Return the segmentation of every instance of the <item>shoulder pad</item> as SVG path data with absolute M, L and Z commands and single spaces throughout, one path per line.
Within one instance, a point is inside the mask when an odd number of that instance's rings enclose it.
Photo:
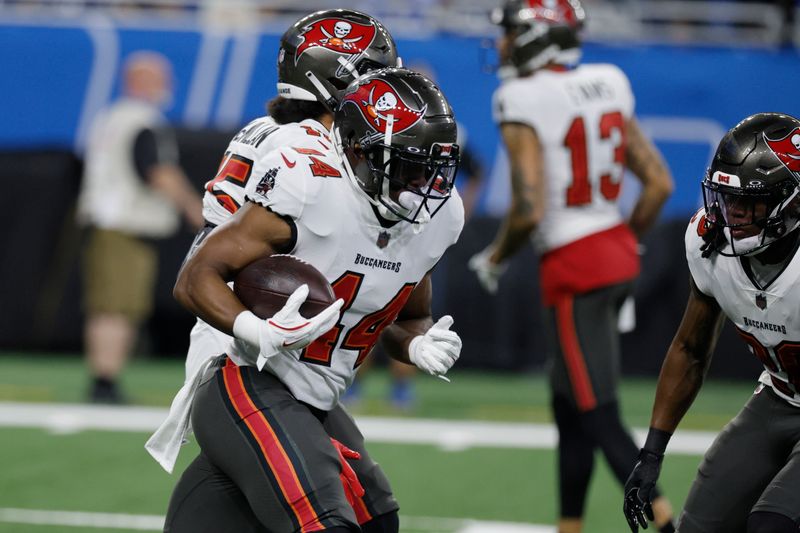
M 288 149 L 272 151 L 259 161 L 259 167 L 263 170 L 260 176 L 254 176 L 248 181 L 245 191 L 245 199 L 259 204 L 279 214 L 297 218 L 301 215 L 307 196 L 307 191 L 310 174 L 305 165 L 298 165 L 296 154 L 292 154 Z
M 713 254 L 714 248 L 713 240 L 707 240 L 710 233 L 716 234 L 715 230 L 706 223 L 705 209 L 701 208 L 692 216 L 685 233 L 685 251 L 690 272 L 698 288 L 702 293 L 710 295 L 711 280 L 713 275 L 712 271 L 716 258 Z
M 690 228 L 694 229 L 693 233 L 699 240 L 699 247 L 702 253 L 703 258 L 710 257 L 720 245 L 725 244 L 719 240 L 724 238 L 722 234 L 717 227 L 709 222 L 706 216 L 705 209 L 701 207 L 693 216 L 690 222 Z
M 263 171 L 262 176 L 254 176 L 248 183 L 245 193 L 247 199 L 269 208 L 275 212 L 295 218 L 299 218 L 307 205 L 316 203 L 325 179 L 342 179 L 343 173 L 331 151 L 303 146 L 287 146 L 277 150 L 274 150 L 262 158 L 258 165 Z

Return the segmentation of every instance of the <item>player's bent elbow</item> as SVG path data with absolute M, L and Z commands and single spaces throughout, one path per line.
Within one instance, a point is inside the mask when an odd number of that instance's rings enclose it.
M 657 181 L 656 190 L 658 195 L 664 200 L 668 199 L 673 193 L 675 189 L 675 185 L 674 182 L 668 173 L 665 177 Z
M 518 233 L 531 233 L 539 224 L 542 217 L 540 213 L 535 211 L 523 214 L 516 213 L 511 221 L 511 225 Z
M 192 300 L 191 296 L 190 283 L 186 274 L 186 269 L 184 269 L 180 272 L 173 289 L 172 294 L 174 299 L 183 307 L 191 310 L 191 306 Z
M 650 179 L 644 180 L 643 194 L 646 191 L 651 198 L 656 198 L 664 201 L 670 197 L 674 191 L 675 186 L 672 177 L 667 169 L 662 167 L 657 172 L 652 175 Z

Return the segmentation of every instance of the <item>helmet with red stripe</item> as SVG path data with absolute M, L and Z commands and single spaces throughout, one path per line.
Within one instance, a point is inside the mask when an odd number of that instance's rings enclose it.
M 754 254 L 796 229 L 800 224 L 800 120 L 788 115 L 776 113 L 758 113 L 741 121 L 723 137 L 702 183 L 706 215 L 707 235 L 711 234 L 705 256 L 715 251 L 723 255 L 737 256 Z
M 278 93 L 282 98 L 321 102 L 331 111 L 335 110 L 345 88 L 360 75 L 378 68 L 399 66 L 399 60 L 395 43 L 387 29 L 376 19 L 363 13 L 348 9 L 329 9 L 311 14 L 299 20 L 288 29 L 281 38 L 278 60 Z
M 459 148 L 457 144 L 457 127 L 451 107 L 438 87 L 430 80 L 421 74 L 403 68 L 392 68 L 375 71 L 363 76 L 348 87 L 335 114 L 333 130 L 337 146 L 349 175 L 385 218 L 416 223 L 426 222 L 436 213 L 451 195 L 459 159 Z
M 576 65 L 580 58 L 580 41 L 579 34 L 585 18 L 585 11 L 578 0 L 507 0 L 504 5 L 493 10 L 490 15 L 492 22 L 502 27 L 505 34 L 500 50 L 502 70 L 513 75 L 525 75 L 550 63 L 565 65 Z

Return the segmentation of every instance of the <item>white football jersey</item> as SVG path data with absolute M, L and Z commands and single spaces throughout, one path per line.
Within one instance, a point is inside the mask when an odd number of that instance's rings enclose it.
M 588 64 L 566 71 L 539 70 L 531 76 L 506 80 L 494 93 L 493 110 L 495 123 L 519 123 L 531 126 L 536 132 L 543 149 L 546 202 L 544 216 L 533 236 L 535 246 L 542 253 L 619 224 L 622 218 L 617 205 L 624 171 L 625 145 L 625 128 L 634 111 L 634 99 L 628 79 L 620 69 L 610 64 Z
M 270 169 L 264 168 L 264 157 L 278 148 L 288 146 L 302 147 L 311 150 L 326 151 L 332 149 L 328 130 L 316 120 L 307 119 L 298 123 L 278 124 L 269 115 L 251 121 L 230 141 L 216 176 L 206 184 L 203 200 L 203 215 L 206 222 L 219 226 L 244 204 L 245 187 L 250 180 L 258 180 Z M 193 376 L 195 371 L 211 356 L 224 353 L 232 341 L 232 337 L 214 328 L 198 318 L 190 336 L 190 343 L 186 363 L 187 376 Z
M 691 274 L 699 290 L 716 300 L 727 317 L 736 327 L 740 335 L 764 366 L 765 370 L 758 381 L 773 388 L 778 395 L 793 405 L 800 407 L 800 397 L 797 393 L 800 389 L 800 308 L 798 304 L 800 293 L 800 254 L 795 254 L 782 273 L 766 287 L 760 288 L 748 277 L 740 258 L 724 256 L 716 253 L 705 259 L 701 255 L 704 210 L 700 209 L 693 217 L 685 233 L 686 255 Z
M 264 368 L 279 377 L 297 399 L 327 411 L 336 404 L 340 395 L 353 381 L 357 367 L 369 353 L 383 329 L 394 321 L 416 285 L 437 263 L 447 248 L 456 242 L 464 223 L 463 203 L 456 192 L 427 224 L 416 225 L 401 221 L 388 228 L 382 227 L 366 196 L 347 176 L 334 150 L 316 151 L 286 147 L 267 155 L 259 164 L 267 171 L 260 177 L 250 180 L 246 188 L 246 198 L 294 221 L 297 232 L 296 245 L 290 253 L 310 263 L 326 276 L 338 297 L 345 299 L 343 314 L 337 326 L 306 348 L 291 355 L 279 354 L 268 359 Z M 257 359 L 257 348 L 236 339 L 229 354 L 240 365 Z
M 266 116 L 255 119 L 248 124 L 230 141 L 217 174 L 213 179 L 206 183 L 203 201 L 203 215 L 206 221 L 215 225 L 221 224 L 244 203 L 244 189 L 250 179 L 258 179 L 266 172 L 261 163 L 263 157 L 277 148 L 289 146 L 299 146 L 321 150 L 330 148 L 330 141 L 327 129 L 316 120 L 308 119 L 298 123 L 277 124 L 272 117 Z

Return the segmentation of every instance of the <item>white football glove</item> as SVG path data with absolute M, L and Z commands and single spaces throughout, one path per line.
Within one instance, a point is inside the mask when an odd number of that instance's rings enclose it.
M 472 256 L 468 263 L 469 269 L 475 272 L 481 286 L 485 290 L 491 294 L 497 293 L 499 279 L 507 269 L 507 263 L 496 264 L 490 261 L 492 251 L 491 246 Z
M 340 311 L 344 301 L 339 299 L 315 316 L 307 319 L 300 315 L 299 310 L 309 294 L 309 287 L 304 283 L 295 290 L 287 300 L 283 308 L 272 317 L 266 320 L 262 320 L 248 310 L 240 313 L 235 320 L 233 327 L 234 336 L 250 343 L 259 348 L 259 354 L 256 364 L 259 370 L 263 369 L 267 359 L 281 353 L 289 354 L 295 356 L 295 351 L 304 348 L 320 336 L 332 329 L 339 319 Z
M 411 340 L 408 348 L 410 361 L 419 368 L 430 375 L 443 376 L 453 365 L 459 357 L 462 346 L 462 341 L 456 332 L 449 330 L 453 323 L 453 318 L 448 315 L 444 315 L 423 335 L 418 335 Z

